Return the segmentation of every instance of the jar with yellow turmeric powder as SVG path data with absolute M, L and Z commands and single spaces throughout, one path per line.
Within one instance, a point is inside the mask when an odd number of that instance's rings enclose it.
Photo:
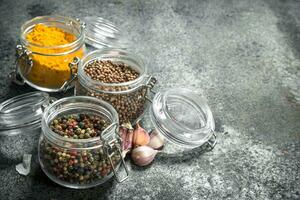
M 39 90 L 51 92 L 61 91 L 68 82 L 73 78 L 72 74 L 77 71 L 76 67 L 72 68 L 72 65 L 70 65 L 75 57 L 82 58 L 85 50 L 85 44 L 84 40 L 85 36 L 84 31 L 84 25 L 79 21 L 72 18 L 60 16 L 43 16 L 41 17 L 37 17 L 25 23 L 21 28 L 21 37 L 20 35 L 21 45 L 17 45 L 17 63 L 15 71 L 11 75 L 14 81 L 20 84 L 26 83 L 31 86 Z

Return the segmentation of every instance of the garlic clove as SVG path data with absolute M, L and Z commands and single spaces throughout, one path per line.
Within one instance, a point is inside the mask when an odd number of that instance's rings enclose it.
M 137 125 L 137 126 L 135 130 L 134 129 L 133 138 L 133 145 L 134 147 L 139 146 L 147 145 L 150 141 L 150 137 L 147 131 L 140 126 L 138 122 Z
M 150 135 L 150 141 L 148 145 L 148 146 L 152 147 L 152 148 L 157 150 L 162 148 L 164 146 L 165 140 L 163 136 L 155 131 L 156 130 L 153 130 Z
M 131 157 L 134 163 L 139 166 L 144 166 L 148 165 L 154 160 L 155 156 L 158 152 L 158 151 L 151 148 L 152 147 L 144 146 L 140 146 L 132 150 Z

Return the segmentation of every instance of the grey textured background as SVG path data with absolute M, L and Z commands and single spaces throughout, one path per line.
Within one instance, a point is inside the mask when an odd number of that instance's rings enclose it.
M 128 161 L 131 176 L 126 182 L 119 184 L 112 180 L 102 186 L 86 190 L 72 190 L 61 187 L 51 182 L 42 172 L 38 164 L 36 143 L 39 134 L 29 133 L 21 136 L 0 138 L 0 199 L 142 199 L 280 199 L 300 199 L 300 108 L 295 102 L 299 100 L 300 60 L 300 1 L 294 1 L 259 0 L 197 1 L 135 1 L 102 1 L 98 0 L 90 1 L 69 0 L 59 1 L 5 1 L 1 0 L 0 13 L 1 20 L 0 43 L 0 102 L 10 97 L 33 90 L 28 87 L 17 87 L 8 80 L 7 75 L 14 65 L 14 48 L 17 43 L 20 26 L 27 20 L 38 15 L 59 14 L 81 18 L 85 16 L 96 15 L 110 20 L 123 30 L 127 37 L 132 43 L 132 49 L 149 61 L 149 72 L 159 79 L 159 88 L 187 87 L 197 91 L 206 97 L 216 119 L 219 143 L 213 151 L 207 152 L 200 148 L 175 158 L 160 155 L 151 166 L 144 168 L 135 167 Z M 18 175 L 15 170 L 15 164 L 20 163 L 22 152 L 30 152 L 34 154 L 31 174 L 26 177 Z

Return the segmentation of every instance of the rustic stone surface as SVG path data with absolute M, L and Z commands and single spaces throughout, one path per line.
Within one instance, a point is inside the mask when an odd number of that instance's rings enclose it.
M 50 181 L 43 173 L 38 163 L 37 156 L 38 133 L 29 133 L 19 136 L 0 138 L 0 199 L 75 199 L 196 199 L 300 199 L 300 116 L 299 107 L 296 102 L 299 97 L 300 36 L 300 3 L 296 1 L 236 1 L 179 1 L 104 1 L 94 0 L 89 2 L 76 0 L 54 1 L 5 1 L 1 0 L 0 8 L 1 12 L 0 33 L 1 56 L 0 93 L 0 102 L 10 97 L 34 90 L 27 86 L 17 87 L 8 81 L 7 74 L 14 66 L 14 47 L 17 43 L 20 26 L 27 20 L 38 15 L 59 14 L 82 18 L 91 15 L 97 15 L 112 21 L 124 31 L 134 50 L 148 60 L 149 72 L 158 78 L 160 84 L 156 89 L 180 87 L 187 87 L 199 92 L 207 98 L 216 120 L 219 143 L 213 151 L 208 152 L 199 147 L 192 152 L 173 158 L 161 154 L 150 167 L 139 168 L 128 162 L 130 170 L 130 177 L 125 183 L 119 184 L 112 180 L 102 186 L 86 190 L 74 190 L 64 188 Z M 16 172 L 15 165 L 20 163 L 24 152 L 33 154 L 32 170 L 29 176 L 23 177 Z

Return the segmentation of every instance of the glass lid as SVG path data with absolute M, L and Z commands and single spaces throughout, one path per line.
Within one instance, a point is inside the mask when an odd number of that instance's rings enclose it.
M 124 49 L 127 45 L 127 43 L 121 33 L 116 27 L 113 23 L 100 17 L 86 17 L 82 19 L 85 23 L 85 27 L 86 43 L 92 46 L 97 49 L 100 49 L 104 47 L 112 47 Z
M 39 127 L 41 119 L 43 112 L 43 107 L 49 105 L 49 99 L 50 99 L 48 94 L 44 92 L 32 92 L 26 94 L 20 95 L 12 98 L 5 101 L 0 104 L 0 135 L 11 135 L 18 134 L 27 130 L 31 130 Z
M 152 105 L 150 109 L 150 114 L 151 120 L 156 129 L 162 134 L 170 141 L 178 145 L 183 146 L 187 148 L 192 148 L 200 146 L 208 141 L 212 137 L 215 125 L 212 113 L 210 109 L 205 100 L 193 91 L 186 89 L 171 89 L 166 91 L 156 93 L 152 101 Z

